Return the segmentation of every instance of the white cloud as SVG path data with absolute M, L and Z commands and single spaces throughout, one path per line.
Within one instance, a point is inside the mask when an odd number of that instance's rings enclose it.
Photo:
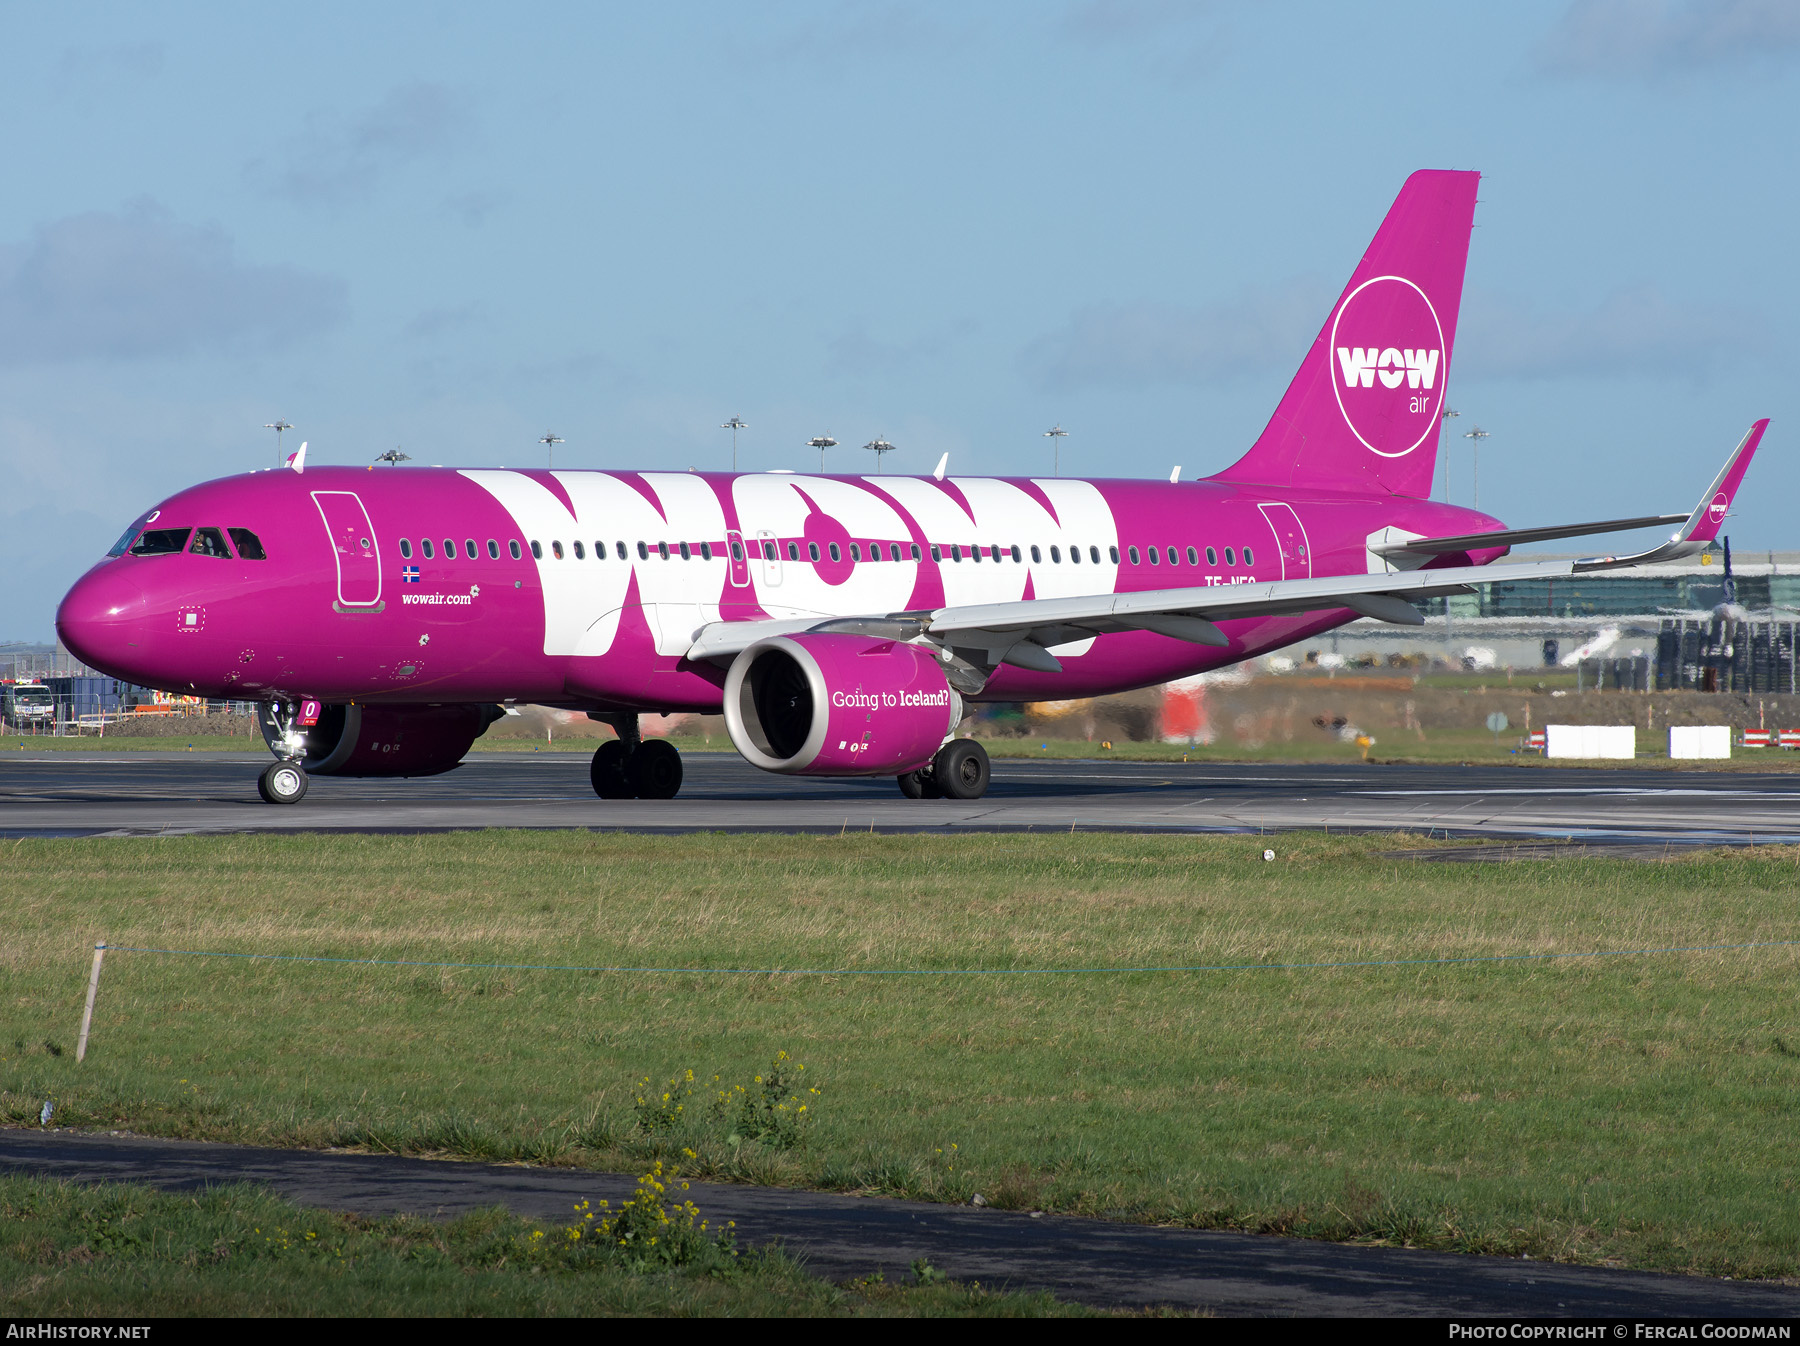
M 1033 380 L 1051 389 L 1091 386 L 1141 387 L 1159 385 L 1218 386 L 1277 370 L 1297 368 L 1330 308 L 1334 295 L 1317 279 L 1299 279 L 1273 290 L 1248 290 L 1210 305 L 1192 307 L 1150 302 L 1098 304 L 1076 312 L 1064 328 L 1036 341 L 1025 352 L 1026 369 Z
M 1761 314 L 1721 305 L 1675 303 L 1649 284 L 1616 289 L 1591 310 L 1550 312 L 1500 300 L 1477 298 L 1465 301 L 1465 317 L 1458 335 L 1457 364 L 1461 376 L 1537 379 L 1580 377 L 1663 376 L 1698 382 L 1747 358 L 1759 358 L 1769 347 L 1769 326 Z
M 287 266 L 240 262 L 230 239 L 218 227 L 184 225 L 153 202 L 139 201 L 118 212 L 89 212 L 44 224 L 26 243 L 0 246 L 0 364 L 89 359 L 134 359 L 183 355 L 192 351 L 273 350 L 337 324 L 346 315 L 346 286 L 339 278 Z
M 1539 69 L 1551 74 L 1586 76 L 1636 77 L 1695 73 L 1707 68 L 1745 66 L 1791 60 L 1800 55 L 1800 7 L 1791 0 L 1573 0 L 1555 27 L 1537 44 L 1534 54 Z
M 418 161 L 447 155 L 466 141 L 474 122 L 467 97 L 440 84 L 418 83 L 392 89 L 381 101 L 353 117 L 313 114 L 301 134 L 272 161 L 262 158 L 249 165 L 250 176 L 295 203 L 308 206 L 336 206 L 368 197 L 383 181 Z

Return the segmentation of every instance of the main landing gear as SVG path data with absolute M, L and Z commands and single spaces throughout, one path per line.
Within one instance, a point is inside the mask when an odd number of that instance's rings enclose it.
M 615 729 L 620 737 L 600 745 L 593 758 L 590 773 L 594 791 L 602 799 L 672 799 L 679 791 L 684 776 L 680 753 L 665 740 L 641 740 L 637 727 L 637 718 L 634 714 L 595 716 Z
M 986 792 L 990 778 L 990 763 L 984 748 L 973 739 L 956 739 L 940 748 L 929 767 L 903 774 L 896 779 L 901 792 L 908 798 L 948 798 L 962 800 L 978 799 Z

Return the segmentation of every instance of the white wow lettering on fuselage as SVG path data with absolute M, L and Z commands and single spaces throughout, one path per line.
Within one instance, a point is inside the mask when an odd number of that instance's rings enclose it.
M 1429 390 L 1434 388 L 1442 352 L 1435 349 L 1356 347 L 1339 346 L 1337 355 L 1345 388 L 1372 388 L 1377 377 L 1385 388 L 1394 389 L 1404 380 L 1409 388 Z
M 1014 483 L 1002 479 L 828 478 L 786 474 L 744 474 L 725 482 L 687 473 L 632 473 L 649 491 L 641 491 L 620 473 L 552 472 L 569 503 L 529 475 L 505 470 L 467 470 L 461 474 L 485 489 L 508 511 L 525 539 L 541 543 L 543 556 L 526 560 L 535 566 L 544 602 L 545 655 L 599 656 L 612 650 L 632 581 L 659 655 L 680 657 L 701 627 L 721 619 L 723 603 L 751 601 L 772 618 L 822 618 L 894 611 L 910 606 L 923 567 L 934 569 L 940 585 L 925 589 L 929 602 L 954 605 L 1113 592 L 1116 583 L 1118 532 L 1110 504 L 1094 484 L 1073 478 Z M 722 489 L 729 490 L 747 560 L 748 589 L 730 586 Z M 1059 656 L 1084 654 L 1092 637 L 1054 648 Z M 579 560 L 572 545 L 579 538 L 595 550 Z M 868 559 L 879 542 L 883 559 Z

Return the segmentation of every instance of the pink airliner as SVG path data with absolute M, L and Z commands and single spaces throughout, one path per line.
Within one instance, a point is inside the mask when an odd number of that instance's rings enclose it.
M 270 803 L 299 800 L 311 774 L 416 776 L 451 770 L 509 702 L 533 702 L 584 711 L 618 731 L 593 756 L 592 781 L 601 798 L 673 798 L 683 777 L 676 749 L 637 734 L 640 712 L 722 712 L 738 752 L 771 773 L 894 777 L 908 797 L 979 798 L 990 776 L 981 744 L 953 736 L 969 702 L 1081 697 L 1146 686 L 1243 660 L 1362 617 L 1420 624 L 1413 600 L 1460 591 L 1471 582 L 1565 575 L 1690 555 L 1714 540 L 1767 424 L 1756 422 L 1692 512 L 1510 531 L 1488 515 L 1429 501 L 1479 174 L 1426 170 L 1409 177 L 1263 433 L 1238 463 L 1198 482 L 1016 478 L 915 477 L 522 470 L 305 468 L 305 445 L 284 468 L 212 481 L 178 493 L 138 519 L 63 600 L 56 624 L 66 646 L 97 670 L 154 688 L 256 702 L 274 760 L 258 784 Z M 1636 556 L 1495 566 L 1513 544 L 1679 523 L 1667 542 Z

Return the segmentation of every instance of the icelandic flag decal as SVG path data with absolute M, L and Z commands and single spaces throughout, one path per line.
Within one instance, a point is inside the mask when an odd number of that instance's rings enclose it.
M 407 565 L 402 567 L 402 573 L 404 581 L 408 583 L 419 582 L 421 575 L 420 568 L 415 565 Z

